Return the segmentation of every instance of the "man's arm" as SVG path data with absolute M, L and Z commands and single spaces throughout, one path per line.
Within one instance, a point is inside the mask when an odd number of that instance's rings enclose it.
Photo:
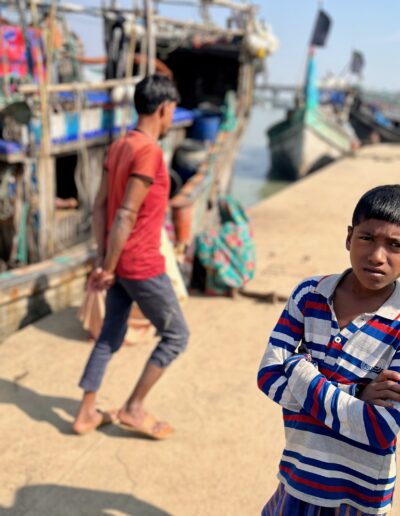
M 97 246 L 97 252 L 96 267 L 102 267 L 104 259 L 105 251 L 106 220 L 107 210 L 108 186 L 107 172 L 103 171 L 103 173 L 99 189 L 95 199 L 93 211 L 92 228 Z
M 138 213 L 143 202 L 148 192 L 151 182 L 136 176 L 131 176 L 128 180 L 124 196 L 121 205 L 116 213 L 108 238 L 106 254 L 103 267 L 104 271 L 108 276 L 113 275 L 123 248 L 136 223 Z
M 293 355 L 286 360 L 284 367 L 290 390 L 300 405 L 314 418 L 341 435 L 360 443 L 381 449 L 386 449 L 393 445 L 400 428 L 400 410 L 393 408 L 381 406 L 360 400 L 344 392 L 328 381 L 304 355 Z M 390 369 L 396 373 L 400 373 L 400 351 L 397 351 L 391 365 Z

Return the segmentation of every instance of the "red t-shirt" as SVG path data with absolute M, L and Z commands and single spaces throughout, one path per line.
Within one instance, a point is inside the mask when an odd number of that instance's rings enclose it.
M 161 241 L 161 230 L 163 226 L 167 208 L 170 186 L 170 181 L 168 171 L 163 159 L 162 150 L 152 138 L 139 131 L 131 131 L 124 137 L 117 140 L 110 146 L 105 164 L 108 176 L 107 227 L 108 233 L 111 229 L 115 215 L 121 204 L 129 178 L 133 175 L 145 176 L 150 179 L 151 185 L 139 211 L 135 225 L 124 247 L 119 259 L 116 270 L 116 275 L 128 279 L 142 280 L 151 278 L 165 272 L 165 260 L 160 251 Z

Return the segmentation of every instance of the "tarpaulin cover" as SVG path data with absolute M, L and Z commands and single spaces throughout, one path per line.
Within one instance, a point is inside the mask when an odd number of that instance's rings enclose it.
M 27 51 L 22 29 L 21 27 L 8 25 L 0 26 L 0 76 L 13 75 L 19 78 L 24 78 L 28 76 L 29 72 L 28 66 Z M 34 78 L 38 80 L 39 74 L 38 59 L 41 55 L 43 62 L 44 58 L 43 43 L 41 33 L 38 29 L 29 28 L 27 32 L 30 40 L 30 45 L 32 53 L 32 58 L 34 66 Z

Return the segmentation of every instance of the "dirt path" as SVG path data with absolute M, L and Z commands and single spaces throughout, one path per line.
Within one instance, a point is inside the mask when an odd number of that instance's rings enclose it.
M 168 419 L 178 431 L 170 440 L 158 443 L 134 438 L 116 426 L 81 438 L 70 434 L 70 422 L 80 395 L 76 384 L 90 348 L 75 316 L 75 308 L 65 309 L 14 335 L 0 346 L 0 515 L 63 516 L 131 515 L 140 516 L 220 516 L 226 514 L 237 516 L 258 515 L 261 507 L 276 486 L 275 474 L 284 440 L 279 407 L 273 405 L 256 388 L 256 372 L 269 333 L 282 308 L 282 303 L 271 304 L 267 292 L 286 296 L 298 280 L 310 274 L 336 272 L 348 265 L 344 244 L 345 232 L 354 203 L 365 190 L 377 184 L 399 182 L 400 149 L 380 147 L 355 159 L 346 160 L 290 188 L 256 207 L 252 212 L 258 251 L 258 275 L 247 291 L 262 294 L 259 300 L 241 297 L 237 300 L 191 298 L 185 309 L 192 333 L 189 349 L 172 367 L 149 400 L 149 407 L 157 416 Z M 123 402 L 150 350 L 149 346 L 124 347 L 112 360 L 101 394 L 100 403 L 104 408 L 117 406 Z

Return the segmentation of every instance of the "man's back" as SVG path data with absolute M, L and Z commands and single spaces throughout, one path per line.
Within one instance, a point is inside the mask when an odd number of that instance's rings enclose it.
M 152 184 L 140 208 L 134 228 L 124 247 L 119 259 L 116 271 L 117 276 L 132 279 L 146 279 L 156 276 L 165 272 L 164 259 L 161 254 L 160 247 L 161 230 L 164 222 L 168 200 L 170 184 L 168 172 L 164 163 L 161 149 L 152 137 L 138 131 L 132 131 L 126 136 L 114 142 L 110 147 L 105 165 L 108 172 L 107 232 L 111 230 L 115 215 L 121 204 L 129 177 L 136 176 Z

